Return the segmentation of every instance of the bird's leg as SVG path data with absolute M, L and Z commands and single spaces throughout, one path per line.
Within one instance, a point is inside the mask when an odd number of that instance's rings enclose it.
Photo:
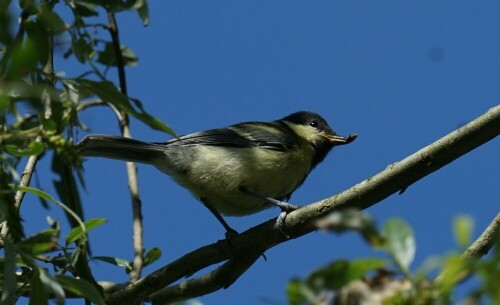
M 228 239 L 231 237 L 239 234 L 236 230 L 232 229 L 224 219 L 219 212 L 215 209 L 208 203 L 205 200 L 201 199 L 201 201 L 208 210 L 215 216 L 218 221 L 222 224 L 226 231 L 225 235 Z
M 270 197 L 260 196 L 252 194 L 249 194 L 257 197 L 267 201 L 268 202 L 277 206 L 283 211 L 290 212 L 300 208 L 299 206 L 293 205 L 286 202 L 281 201 Z
M 242 187 L 240 187 L 240 191 L 250 196 L 256 197 L 266 201 L 271 204 L 278 206 L 281 210 L 281 212 L 278 217 L 275 224 L 275 228 L 281 230 L 282 234 L 288 237 L 283 231 L 284 222 L 287 215 L 289 213 L 299 208 L 299 206 L 294 205 L 269 197 L 264 196 L 254 192 L 248 190 Z

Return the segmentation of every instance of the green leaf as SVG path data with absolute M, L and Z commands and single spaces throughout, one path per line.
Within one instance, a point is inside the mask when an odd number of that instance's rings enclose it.
M 416 250 L 416 245 L 412 230 L 403 220 L 396 218 L 387 221 L 384 225 L 382 233 L 386 240 L 385 249 L 390 255 L 394 261 L 396 265 L 403 273 L 408 274 L 408 269 L 412 261 L 413 261 Z
M 34 275 L 35 275 L 30 281 L 30 285 L 31 289 L 30 294 L 29 305 L 48 305 L 49 293 L 46 288 L 44 284 L 41 281 L 39 277 L 35 271 Z
M 29 147 L 20 147 L 16 145 L 4 145 L 4 149 L 9 153 L 15 156 L 22 157 L 35 155 L 37 156 L 43 153 L 45 148 L 43 144 L 39 142 L 35 141 L 33 141 L 27 146 Z
M 95 260 L 99 260 L 116 266 L 123 267 L 128 272 L 132 271 L 132 267 L 130 263 L 126 260 L 114 257 L 102 256 L 96 256 L 91 259 Z
M 66 239 L 66 245 L 67 245 L 81 238 L 84 234 L 81 227 L 74 227 L 69 233 Z M 85 221 L 84 223 L 86 231 L 87 232 L 101 225 L 106 222 L 107 222 L 107 219 L 103 218 L 95 218 Z
M 28 15 L 28 16 L 33 15 L 35 15 L 39 13 L 39 10 L 38 1 L 30 0 L 20 0 L 19 3 L 20 9 L 21 7 L 23 11 L 27 11 L 24 13 Z
M 10 62 L 6 67 L 0 67 L 0 68 L 6 68 L 4 80 L 17 80 L 22 77 L 29 72 L 36 69 L 37 62 L 40 57 L 40 54 L 43 49 L 43 47 L 38 46 L 34 39 L 29 39 L 29 38 L 24 41 L 9 46 L 10 52 L 5 52 L 6 56 L 10 56 L 10 58 L 4 59 L 3 58 L 2 62 Z M 31 26 L 32 22 L 26 22 L 26 28 L 28 36 L 29 37 Z
M 137 66 L 138 60 L 138 59 L 133 50 L 127 47 L 122 45 L 120 49 L 121 49 L 123 59 L 126 66 L 133 66 L 131 67 Z
M 110 42 L 107 42 L 103 51 L 98 52 L 98 56 L 97 61 L 102 64 L 108 66 L 118 66 L 118 65 L 114 48 L 114 44 Z M 137 57 L 131 49 L 126 47 L 122 45 L 120 48 L 124 66 L 136 66 L 138 61 Z
M 65 299 L 65 293 L 62 287 L 54 277 L 45 269 L 31 261 L 30 266 L 34 272 L 31 273 L 30 280 L 30 295 L 29 304 L 42 305 L 48 305 L 49 296 L 56 298 L 56 304 L 60 305 L 64 305 Z
M 51 28 L 53 32 L 55 35 L 59 35 L 66 31 L 68 27 L 58 14 L 51 10 L 47 9 L 43 10 L 41 15 L 39 15 L 43 23 L 45 29 L 46 28 Z
M 55 278 L 51 275 L 44 269 L 40 267 L 38 267 L 39 278 L 41 283 L 45 286 L 45 290 L 50 292 L 54 295 L 56 299 L 56 303 L 59 305 L 64 305 L 65 301 L 65 293 L 63 288 Z
M 107 66 L 118 66 L 115 54 L 113 43 L 109 42 L 107 42 L 103 51 L 101 51 L 97 52 L 98 57 L 97 58 L 97 62 Z
M 72 40 L 71 50 L 74 54 L 78 61 L 83 64 L 84 63 L 94 54 L 94 49 L 90 45 L 85 39 L 80 37 L 80 38 Z
M 19 242 L 15 245 L 18 250 L 23 252 L 32 256 L 52 251 L 57 248 L 57 237 L 59 233 L 57 229 L 48 229 L 40 232 Z
M 73 1 L 74 9 L 76 14 L 82 17 L 87 17 L 98 16 L 98 12 L 94 9 L 94 6 L 90 4 L 84 3 L 77 1 Z
M 109 0 L 105 1 L 97 0 L 79 0 L 80 3 L 85 3 L 95 5 L 102 7 L 107 11 L 112 12 L 117 12 L 121 11 L 126 10 L 129 8 L 126 4 L 127 1 L 123 2 L 123 4 L 121 0 Z
M 13 18 L 9 9 L 7 9 L 10 5 L 11 0 L 6 0 L 8 1 L 2 1 L 2 3 L 0 3 L 0 44 L 4 45 L 11 45 L 14 39 L 13 34 L 11 31 L 11 24 L 13 27 Z
M 500 234 L 496 234 L 496 240 L 495 247 L 492 254 L 487 256 L 476 262 L 476 266 L 477 274 L 482 283 L 481 284 L 481 289 L 485 291 L 488 294 L 492 301 L 491 304 L 500 304 L 500 291 L 498 288 L 498 276 L 500 273 Z
M 90 267 L 88 258 L 87 254 L 88 250 L 86 243 L 78 242 L 77 245 L 77 250 L 72 257 L 73 265 L 76 270 L 79 277 L 94 285 L 97 288 L 99 288 L 97 283 L 93 275 Z
M 37 60 L 42 66 L 45 65 L 46 61 L 48 57 L 49 47 L 47 36 L 47 26 L 40 17 L 35 19 L 31 19 L 25 23 L 26 33 L 29 40 L 36 46 L 37 56 Z M 41 14 L 36 14 L 39 16 Z
M 0 90 L 0 113 L 5 113 L 6 113 L 6 110 L 9 106 L 10 97 L 9 96 L 5 91 L 5 88 L 4 89 L 4 90 Z M 2 121 L 6 120 L 5 119 L 3 114 L 2 115 Z M 6 85 L 5 85 L 3 86 L 5 87 L 9 87 Z M 1 62 L 0 64 L 0 70 L 1 68 Z
M 56 133 L 58 128 L 58 123 L 53 119 L 45 119 L 45 118 L 41 120 L 42 125 L 45 132 L 49 132 Z
M 15 304 L 17 299 L 16 292 L 17 277 L 16 276 L 16 256 L 11 244 L 9 243 L 5 243 L 4 246 L 5 259 L 1 265 L 2 269 L 0 273 L 2 277 L 2 286 L 1 299 L 0 304 L 4 305 L 9 304 Z
M 174 132 L 165 124 L 144 111 L 141 103 L 138 100 L 130 99 L 134 102 L 135 106 L 130 102 L 129 98 L 118 90 L 113 83 L 106 81 L 97 82 L 86 79 L 74 79 L 84 90 L 89 90 L 102 99 L 102 100 L 131 115 L 138 119 L 152 128 L 158 130 L 163 131 L 174 136 L 176 136 Z
M 67 208 L 73 213 L 68 213 L 65 209 L 68 220 L 72 227 L 80 226 L 81 219 L 84 219 L 82 204 L 80 198 L 80 196 L 75 177 L 75 173 L 59 153 L 53 154 L 51 170 L 58 175 L 59 179 L 53 181 L 54 185 L 59 196 L 63 201 L 67 203 Z M 73 214 L 78 216 L 78 219 L 74 218 Z M 80 219 L 80 222 L 77 220 Z
M 62 275 L 57 275 L 56 278 L 57 280 L 65 289 L 83 297 L 93 302 L 98 305 L 104 305 L 105 303 L 102 295 L 98 289 L 91 284 L 86 281 L 81 279 L 77 279 L 70 277 Z
M 452 254 L 446 258 L 446 260 L 443 266 L 443 270 L 442 277 L 440 282 L 441 288 L 445 293 L 451 291 L 460 280 L 463 280 L 463 275 L 468 273 L 468 271 L 472 266 L 471 261 L 469 258 L 455 254 Z
M 292 279 L 288 284 L 286 290 L 286 294 L 288 302 L 292 305 L 300 305 L 305 303 L 306 302 L 306 298 L 304 297 L 303 290 L 303 286 L 305 285 L 301 280 L 297 279 Z
M 136 8 L 136 10 L 139 16 L 142 21 L 144 26 L 148 26 L 149 24 L 149 12 L 147 0 L 143 0 L 141 5 L 140 6 Z
M 115 12 L 113 13 L 129 10 L 136 9 L 144 5 L 145 0 L 125 0 L 127 1 L 119 0 L 109 0 L 105 1 L 99 0 L 78 0 L 78 2 L 83 3 L 85 3 L 95 5 L 102 7 L 107 11 L 110 12 Z
M 144 266 L 150 265 L 151 264 L 156 261 L 161 257 L 162 253 L 160 249 L 155 247 L 156 248 L 153 248 L 147 252 L 144 258 Z
M 313 272 L 307 279 L 307 283 L 317 291 L 326 289 L 333 290 L 339 289 L 354 280 L 361 278 L 369 272 L 378 269 L 387 265 L 387 261 L 382 259 L 370 258 L 364 258 L 366 259 L 361 259 L 349 261 L 345 260 L 339 260 L 332 263 Z
M 27 192 L 38 196 L 46 200 L 51 201 L 57 204 L 58 205 L 77 222 L 82 229 L 85 230 L 85 228 L 84 224 L 78 215 L 77 215 L 69 208 L 63 203 L 57 200 L 51 196 L 47 193 L 38 189 L 30 187 L 16 186 L 12 185 L 10 186 L 17 190 L 23 192 Z
M 473 219 L 471 217 L 463 215 L 465 216 L 459 216 L 454 219 L 454 236 L 456 241 L 460 247 L 465 248 L 470 244 L 474 225 Z

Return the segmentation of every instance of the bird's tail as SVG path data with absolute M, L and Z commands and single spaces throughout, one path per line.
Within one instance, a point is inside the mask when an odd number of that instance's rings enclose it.
M 82 156 L 101 157 L 133 162 L 152 164 L 165 153 L 161 145 L 136 140 L 119 136 L 101 135 L 90 135 L 85 137 L 77 144 L 77 148 L 79 148 Z

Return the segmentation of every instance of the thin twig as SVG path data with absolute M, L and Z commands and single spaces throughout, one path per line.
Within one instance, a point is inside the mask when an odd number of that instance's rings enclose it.
M 301 208 L 289 214 L 286 219 L 285 224 L 286 233 L 292 238 L 297 238 L 315 230 L 314 222 L 335 210 L 353 207 L 360 209 L 365 209 L 412 184 L 469 152 L 495 138 L 500 132 L 500 106 L 496 106 L 481 116 L 401 161 L 391 165 L 383 171 L 339 194 Z M 248 253 L 262 253 L 266 250 L 289 240 L 280 232 L 274 229 L 275 220 L 270 220 L 231 238 L 231 244 L 226 240 L 202 247 L 187 254 L 175 261 L 153 272 L 147 276 L 107 296 L 105 304 L 110 305 L 139 302 L 145 300 L 152 294 L 180 279 L 212 265 Z
M 463 252 L 462 257 L 465 258 L 478 259 L 487 254 L 490 249 L 498 242 L 500 235 L 500 212 L 496 216 L 479 237 Z M 454 280 L 454 282 L 460 282 L 464 280 L 471 275 L 472 270 L 464 270 L 464 272 L 459 273 Z M 438 275 L 434 281 L 437 285 L 438 284 L 442 283 L 443 279 L 447 276 L 449 271 L 446 268 L 442 273 Z
M 127 169 L 129 190 L 131 195 L 133 222 L 133 237 L 134 257 L 132 269 L 130 273 L 130 278 L 131 282 L 134 282 L 140 278 L 144 262 L 143 254 L 144 250 L 143 241 L 143 221 L 141 203 L 139 192 L 136 163 L 128 162 L 126 164 Z M 115 54 L 121 92 L 127 96 L 127 88 L 124 64 L 119 37 L 117 24 L 114 13 L 108 13 L 109 28 L 108 28 L 112 38 Z M 128 114 L 120 110 L 118 114 L 121 131 L 123 136 L 128 138 L 132 137 L 129 126 Z
M 46 80 L 52 85 L 56 84 L 55 83 L 54 60 L 53 56 L 54 44 L 53 29 L 49 26 L 45 28 L 47 36 L 47 57 L 46 62 L 44 66 L 43 71 L 46 76 Z M 48 6 L 48 2 L 45 0 L 40 2 L 41 6 L 42 14 L 45 14 L 45 11 L 51 9 Z
M 487 254 L 488 252 L 494 245 L 498 240 L 500 232 L 500 213 L 498 213 L 491 223 L 479 237 L 476 241 L 467 248 L 463 254 L 464 257 L 479 258 Z
M 29 186 L 32 177 L 38 160 L 38 156 L 33 155 L 28 158 L 27 163 L 23 171 L 19 185 L 24 187 Z M 8 233 L 8 227 L 6 222 L 2 222 L 0 230 L 0 246 L 3 246 L 4 242 L 7 237 Z M 19 210 L 25 194 L 25 192 L 17 191 L 14 198 L 15 198 L 14 203 L 15 208 Z M 37 137 L 36 142 L 40 142 L 41 141 L 40 137 Z

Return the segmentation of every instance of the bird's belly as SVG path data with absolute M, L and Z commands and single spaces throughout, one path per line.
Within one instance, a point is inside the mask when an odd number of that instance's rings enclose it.
M 192 163 L 182 172 L 173 172 L 171 168 L 167 170 L 161 170 L 169 174 L 180 184 L 192 192 L 194 196 L 210 205 L 224 215 L 245 215 L 254 213 L 273 206 L 265 200 L 243 193 L 242 188 L 265 197 L 269 197 L 277 199 L 285 199 L 301 184 L 311 169 L 311 157 L 293 152 L 281 152 L 264 149 L 257 149 L 235 148 L 229 149 L 222 147 L 209 147 L 210 151 L 204 151 L 205 148 L 198 147 L 195 158 L 192 158 Z

